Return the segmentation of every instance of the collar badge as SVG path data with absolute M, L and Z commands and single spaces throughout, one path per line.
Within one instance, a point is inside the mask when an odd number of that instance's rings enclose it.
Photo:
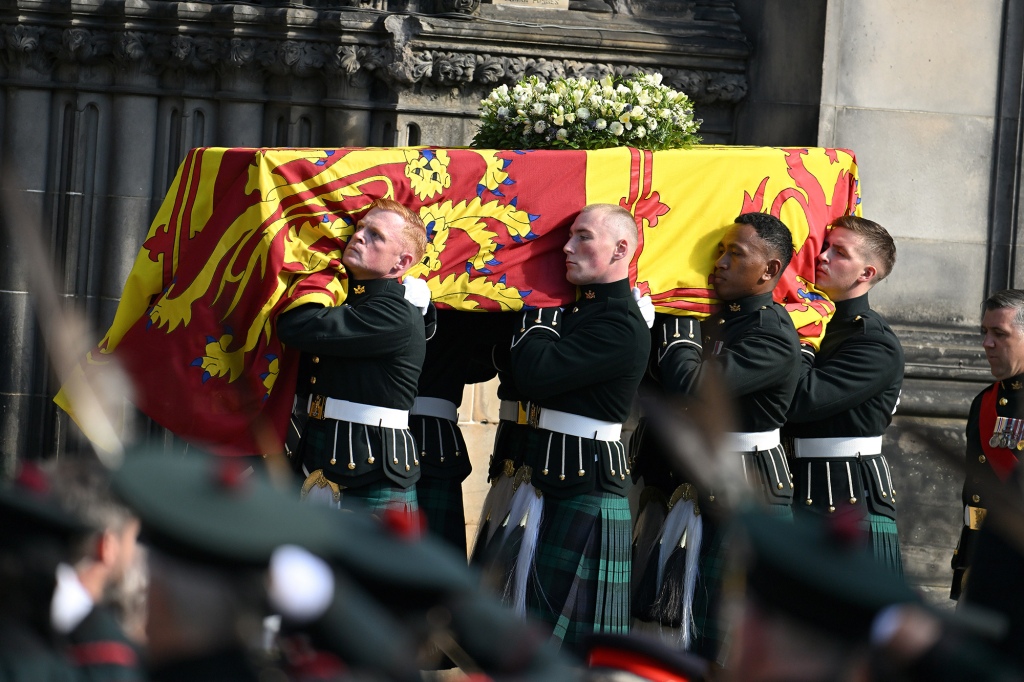
M 585 291 L 585 297 L 588 299 L 595 299 L 596 295 L 595 291 L 590 290 Z
M 361 285 L 357 285 L 353 290 L 354 295 L 355 294 L 361 294 L 365 293 L 365 286 Z
M 729 310 L 733 312 L 739 312 L 741 309 L 741 305 L 738 303 L 733 303 L 729 305 Z

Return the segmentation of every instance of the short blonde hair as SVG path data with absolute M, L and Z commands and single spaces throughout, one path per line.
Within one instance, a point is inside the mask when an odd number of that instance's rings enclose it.
M 598 203 L 585 206 L 580 213 L 595 213 L 603 218 L 605 226 L 614 231 L 617 237 L 626 239 L 630 253 L 630 259 L 635 254 L 638 243 L 638 228 L 636 220 L 630 212 L 618 205 Z
M 420 217 L 402 204 L 392 199 L 386 198 L 377 198 L 368 207 L 366 213 L 375 210 L 391 212 L 400 216 L 403 220 L 403 235 L 406 247 L 412 255 L 414 265 L 422 261 L 426 250 L 426 228 Z
M 890 274 L 896 262 L 896 247 L 893 239 L 886 229 L 876 222 L 852 215 L 838 217 L 832 222 L 831 227 L 840 227 L 860 236 L 869 256 L 876 266 L 877 270 L 876 281 L 880 281 Z

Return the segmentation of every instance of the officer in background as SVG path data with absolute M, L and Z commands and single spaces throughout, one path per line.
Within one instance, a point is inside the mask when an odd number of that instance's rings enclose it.
M 361 504 L 375 512 L 395 503 L 412 512 L 417 508 L 415 485 L 421 471 L 415 442 L 408 429 L 408 420 L 425 354 L 425 331 L 421 311 L 408 301 L 399 279 L 410 267 L 422 259 L 425 248 L 425 228 L 418 216 L 391 199 L 373 201 L 347 244 L 342 260 L 348 275 L 348 294 L 345 305 L 329 308 L 316 303 L 305 304 L 279 315 L 276 332 L 286 345 L 312 355 L 307 419 L 297 455 L 306 478 L 302 491 L 349 506 Z
M 963 507 L 963 525 L 957 548 L 952 557 L 953 576 L 950 597 L 958 600 L 967 583 L 977 535 L 985 516 L 988 491 L 1004 482 L 1016 468 L 1018 455 L 1024 448 L 1024 334 L 1024 290 L 1008 289 L 993 294 L 984 302 L 981 329 L 983 336 L 982 342 L 995 382 L 976 396 L 969 411 L 966 432 L 965 480 L 962 493 Z
M 828 231 L 816 268 L 815 285 L 837 304 L 818 353 L 810 344 L 802 344 L 801 378 L 788 413 L 786 435 L 794 438 L 795 511 L 822 514 L 852 514 L 867 523 L 874 555 L 898 574 L 903 574 L 896 524 L 895 494 L 889 465 L 881 452 L 882 438 L 899 401 L 904 369 L 904 355 L 898 339 L 884 319 L 869 307 L 868 292 L 891 272 L 896 256 L 895 244 L 886 230 L 876 223 L 852 215 L 838 218 Z
M 46 475 L 31 463 L 24 463 L 17 479 L 13 484 L 0 483 L 0 679 L 4 682 L 69 682 L 81 679 L 62 652 L 64 643 L 58 639 L 51 625 L 51 603 L 56 584 L 56 571 L 58 564 L 71 560 L 75 541 L 89 530 L 86 525 L 62 509 L 52 493 Z
M 577 303 L 566 310 L 555 308 L 526 311 L 511 346 L 511 368 L 515 384 L 530 401 L 530 431 L 525 455 L 533 486 L 542 496 L 542 512 L 532 505 L 524 519 L 512 518 L 508 524 L 527 525 L 515 566 L 513 602 L 546 623 L 566 651 L 580 654 L 584 635 L 596 632 L 624 633 L 628 630 L 631 520 L 626 494 L 631 483 L 625 450 L 620 440 L 622 423 L 626 420 L 648 359 L 650 332 L 629 285 L 628 268 L 637 244 L 637 225 L 631 213 L 617 206 L 601 204 L 585 207 L 572 224 L 565 247 L 567 280 L 580 288 Z
M 72 566 L 61 565 L 58 570 L 58 588 L 54 598 L 53 614 L 55 627 L 68 635 L 70 658 L 85 678 L 96 682 L 143 680 L 136 643 L 126 636 L 114 594 L 123 594 L 123 586 L 129 571 L 138 570 L 136 543 L 140 521 L 112 494 L 109 472 L 92 453 L 80 453 L 50 463 L 50 477 L 54 493 L 64 508 L 88 524 L 91 529 L 79 543 L 79 556 Z
M 668 396 L 701 396 L 703 383 L 719 379 L 735 410 L 735 432 L 726 433 L 723 451 L 736 454 L 725 464 L 732 477 L 745 480 L 769 514 L 791 519 L 792 483 L 779 432 L 791 402 L 799 374 L 800 353 L 797 333 L 786 309 L 773 301 L 772 292 L 794 253 L 791 233 L 779 219 L 767 214 L 749 213 L 738 216 L 721 240 L 711 281 L 722 308 L 703 322 L 688 316 L 660 316 L 655 322 L 651 370 Z M 693 652 L 716 662 L 725 633 L 717 618 L 724 536 L 718 517 L 722 514 L 720 490 L 696 489 L 688 482 L 680 484 L 671 497 L 686 518 L 666 518 L 661 541 L 653 546 L 646 572 L 663 577 L 660 583 L 637 591 L 655 602 L 637 605 L 637 613 L 663 625 L 694 630 L 679 637 Z M 658 457 L 660 453 L 647 448 L 639 457 Z

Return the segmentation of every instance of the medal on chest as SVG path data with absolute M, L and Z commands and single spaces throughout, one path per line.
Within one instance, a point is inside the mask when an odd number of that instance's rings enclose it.
M 992 435 L 989 440 L 989 446 L 995 448 L 1002 448 L 1024 450 L 1024 419 L 1017 419 L 997 416 L 995 422 Z

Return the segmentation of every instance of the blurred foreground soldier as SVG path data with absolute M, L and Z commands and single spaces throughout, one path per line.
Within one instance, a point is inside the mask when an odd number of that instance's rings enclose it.
M 725 395 L 734 402 L 736 431 L 725 434 L 724 452 L 735 453 L 725 464 L 727 475 L 742 476 L 769 514 L 791 519 L 793 486 L 779 435 L 799 377 L 800 352 L 797 334 L 787 310 L 773 301 L 772 292 L 794 254 L 791 232 L 780 220 L 768 214 L 750 213 L 739 215 L 721 239 L 712 282 L 722 309 L 702 322 L 687 316 L 660 316 L 655 324 L 651 370 L 668 396 L 700 397 L 704 382 L 722 381 Z M 634 613 L 642 620 L 678 629 L 677 642 L 709 660 L 718 660 L 724 634 L 716 618 L 721 589 L 722 531 L 720 491 L 696 488 L 686 481 L 670 493 L 671 508 L 649 552 L 638 588 Z M 655 441 L 642 443 L 639 458 L 664 456 L 650 445 Z M 646 472 L 666 471 L 672 466 L 645 463 Z M 652 478 L 646 484 L 664 487 L 664 483 Z
M 800 517 L 789 523 L 758 513 L 741 514 L 733 546 L 738 560 L 727 580 L 726 608 L 734 629 L 722 679 L 746 682 L 849 682 L 870 680 L 870 636 L 872 624 L 879 611 L 890 605 L 918 601 L 916 594 L 869 553 L 863 529 L 848 517 Z
M 425 354 L 425 332 L 422 312 L 407 300 L 399 278 L 423 257 L 426 231 L 418 216 L 393 200 L 381 199 L 371 204 L 346 246 L 342 260 L 348 275 L 348 295 L 344 305 L 329 308 L 312 302 L 280 314 L 276 330 L 284 344 L 310 354 L 308 415 L 297 454 L 305 477 L 304 494 L 379 511 L 397 502 L 411 512 L 418 508 L 414 486 L 420 475 L 420 464 L 408 420 Z
M 270 609 L 300 617 L 308 623 L 325 616 L 346 621 L 353 634 L 346 667 L 353 675 L 366 666 L 387 679 L 411 679 L 415 673 L 410 658 L 375 638 L 387 637 L 398 645 L 408 640 L 358 589 L 350 588 L 342 601 L 337 598 L 334 579 L 326 564 L 308 552 L 326 555 L 336 540 L 331 518 L 338 514 L 318 506 L 307 505 L 272 487 L 260 473 L 245 473 L 241 463 L 208 456 L 168 456 L 162 453 L 131 453 L 114 477 L 114 489 L 140 516 L 150 572 L 147 629 L 147 671 L 151 680 L 239 680 L 280 679 L 282 674 L 262 650 L 263 623 Z M 358 637 L 371 645 L 360 652 Z M 388 654 L 387 662 L 376 658 L 379 653 Z
M 968 679 L 974 682 L 1018 682 L 1024 678 L 1020 669 L 1015 670 L 1009 660 L 996 651 L 989 641 L 957 618 L 943 617 L 928 610 L 923 605 L 900 604 L 888 607 L 877 616 L 872 626 L 871 634 L 874 656 L 874 682 L 960 682 Z
M 530 401 L 530 431 L 525 456 L 532 484 L 542 497 L 535 498 L 523 518 L 510 518 L 509 525 L 526 525 L 515 565 L 513 603 L 526 609 L 553 630 L 553 639 L 578 655 L 584 636 L 597 632 L 626 633 L 629 625 L 629 598 L 631 518 L 626 494 L 631 483 L 625 450 L 620 440 L 622 423 L 627 419 L 649 355 L 650 332 L 629 285 L 628 268 L 637 244 L 637 226 L 633 215 L 618 206 L 598 204 L 585 207 L 570 228 L 565 248 L 568 281 L 579 286 L 579 299 L 571 309 L 552 308 L 526 311 L 511 346 L 511 370 L 516 385 Z
M 64 457 L 50 469 L 54 493 L 63 507 L 89 525 L 90 530 L 79 543 L 79 556 L 72 566 L 61 565 L 58 571 L 58 588 L 54 598 L 53 611 L 54 626 L 67 634 L 70 657 L 85 679 L 97 682 L 143 680 L 136 646 L 126 635 L 118 618 L 112 596 L 120 591 L 128 571 L 135 569 L 136 541 L 140 522 L 112 493 L 108 471 L 90 452 Z
M 132 455 L 115 477 L 115 489 L 139 512 L 151 559 L 150 613 L 148 626 L 151 680 L 281 680 L 281 671 L 268 658 L 263 621 L 271 611 L 281 617 L 281 636 L 275 638 L 291 680 L 364 679 L 419 682 L 420 668 L 433 666 L 423 652 L 442 651 L 467 672 L 480 672 L 493 679 L 572 680 L 566 666 L 536 627 L 515 618 L 494 599 L 481 596 L 464 557 L 432 537 L 421 537 L 417 520 L 396 506 L 381 513 L 380 519 L 360 514 L 341 514 L 319 505 L 308 505 L 273 487 L 260 472 L 246 476 L 234 459 Z
M 966 585 L 973 558 L 976 539 L 985 517 L 988 491 L 1004 482 L 1016 468 L 1019 454 L 1024 448 L 1024 334 L 1024 290 L 1009 289 L 994 293 L 984 302 L 981 328 L 983 345 L 993 376 L 997 381 L 976 396 L 969 411 L 966 432 L 965 480 L 962 493 L 963 509 L 963 525 L 957 548 L 952 557 L 953 576 L 950 597 L 958 600 Z
M 26 462 L 16 484 L 0 484 L 0 682 L 61 682 L 81 679 L 65 657 L 59 653 L 51 623 L 51 604 L 56 584 L 57 565 L 71 559 L 73 542 L 88 529 L 83 523 L 63 510 L 50 492 L 47 478 L 31 464 Z
M 904 355 L 898 339 L 884 319 L 869 307 L 868 292 L 890 273 L 896 258 L 895 244 L 885 229 L 876 223 L 852 215 L 836 219 L 826 236 L 823 249 L 817 260 L 815 285 L 837 304 L 818 352 L 809 344 L 801 344 L 803 362 L 800 379 L 788 416 L 786 434 L 794 438 L 795 513 L 851 514 L 866 521 L 874 555 L 898 574 L 903 574 L 896 524 L 895 494 L 889 466 L 881 452 L 882 438 L 899 401 L 904 369 Z

